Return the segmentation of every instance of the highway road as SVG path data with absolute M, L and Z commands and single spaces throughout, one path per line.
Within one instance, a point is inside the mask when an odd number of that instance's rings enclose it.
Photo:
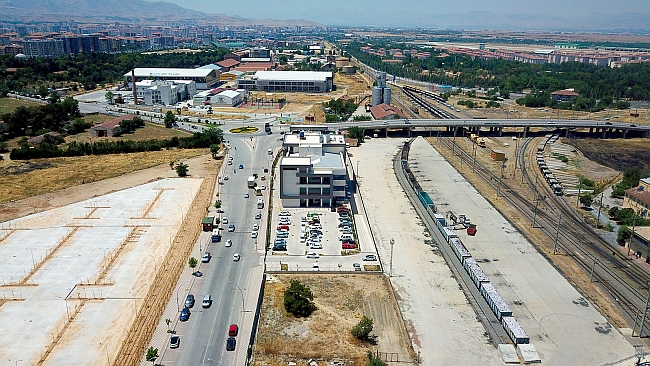
M 221 184 L 220 195 L 222 202 L 223 216 L 228 217 L 228 223 L 221 225 L 223 238 L 220 243 L 210 243 L 206 250 L 212 254 L 212 259 L 209 264 L 201 264 L 200 268 L 204 276 L 202 289 L 194 288 L 191 292 L 197 299 L 184 334 L 180 334 L 182 339 L 181 346 L 174 365 L 215 365 L 231 365 L 235 363 L 237 352 L 226 352 L 225 348 L 229 324 L 239 324 L 240 332 L 237 338 L 237 351 L 244 352 L 248 345 L 249 335 L 241 333 L 241 322 L 243 318 L 243 302 L 246 301 L 246 308 L 251 309 L 250 301 L 256 302 L 258 298 L 245 298 L 252 268 L 260 265 L 260 258 L 264 254 L 256 252 L 255 239 L 251 238 L 252 227 L 257 222 L 263 231 L 262 220 L 255 220 L 255 214 L 260 212 L 264 215 L 267 209 L 257 210 L 257 198 L 247 186 L 247 178 L 254 173 L 263 174 L 263 169 L 273 162 L 267 152 L 268 148 L 277 148 L 280 144 L 278 131 L 271 135 L 266 135 L 263 130 L 259 133 L 250 135 L 236 135 L 225 132 L 225 138 L 229 147 L 229 155 L 233 156 L 233 165 L 226 165 L 223 171 L 230 178 Z M 202 309 L 201 301 L 204 294 L 212 294 L 213 304 L 209 309 Z M 233 253 L 240 253 L 241 259 L 237 262 L 233 261 Z M 233 243 L 232 247 L 224 247 L 226 239 L 231 239 Z M 229 223 L 235 225 L 235 232 L 227 232 Z M 244 198 L 244 193 L 249 193 L 250 198 Z M 240 163 L 245 168 L 239 169 Z M 263 193 L 268 194 L 268 190 Z

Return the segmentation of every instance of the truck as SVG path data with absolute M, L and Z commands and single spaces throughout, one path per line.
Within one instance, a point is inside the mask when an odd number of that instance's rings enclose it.
M 476 144 L 481 147 L 485 147 L 485 143 L 484 139 L 475 134 L 470 134 L 470 139 Z
M 249 176 L 247 182 L 248 188 L 254 188 L 255 186 L 255 177 L 253 176 Z
M 270 123 L 266 122 L 268 123 L 265 123 L 265 131 L 267 134 L 271 134 L 271 130 Z

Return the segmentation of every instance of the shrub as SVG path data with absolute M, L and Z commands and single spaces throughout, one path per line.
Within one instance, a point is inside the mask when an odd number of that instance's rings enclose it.
M 352 328 L 351 333 L 355 338 L 362 340 L 367 340 L 369 335 L 373 328 L 373 320 L 364 315 L 357 325 Z
M 289 287 L 284 291 L 284 306 L 286 311 L 297 317 L 307 317 L 313 313 L 316 309 L 316 308 L 313 302 L 313 295 L 309 287 L 302 284 L 296 280 L 292 280 Z

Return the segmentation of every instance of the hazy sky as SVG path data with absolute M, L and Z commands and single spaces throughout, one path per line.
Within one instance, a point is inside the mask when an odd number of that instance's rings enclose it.
M 574 18 L 593 14 L 650 13 L 650 0 L 644 0 L 465 0 L 373 0 L 331 0 L 327 1 L 303 0 L 257 0 L 235 1 L 197 0 L 163 0 L 177 4 L 183 7 L 208 13 L 218 13 L 249 18 L 300 19 L 308 19 L 328 25 L 349 25 L 426 26 L 427 17 L 435 17 L 435 21 L 444 21 L 443 14 L 458 14 L 488 12 L 506 14 L 525 14 L 531 16 L 547 16 L 553 18 Z M 473 18 L 480 17 L 480 14 L 474 14 Z

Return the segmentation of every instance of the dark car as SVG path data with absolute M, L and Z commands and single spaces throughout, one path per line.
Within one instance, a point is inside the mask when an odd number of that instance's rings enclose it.
M 358 263 L 354 263 L 353 266 L 355 271 L 361 271 L 361 265 Z
M 187 308 L 191 308 L 194 306 L 195 302 L 195 300 L 194 295 L 190 294 L 188 294 L 185 301 L 185 307 Z
M 243 169 L 244 167 L 241 163 L 239 166 L 239 169 Z
M 228 335 L 231 337 L 236 337 L 238 334 L 238 325 L 234 324 L 233 324 L 229 326 L 229 328 Z
M 180 314 L 179 319 L 181 321 L 187 321 L 189 318 L 191 313 L 189 309 L 189 308 L 184 307 L 186 308 L 183 308 Z
M 234 337 L 230 337 L 227 339 L 226 346 L 226 350 L 229 351 L 234 351 L 236 346 L 236 340 Z
M 180 344 L 180 337 L 175 335 L 173 335 L 170 339 L 170 348 L 178 348 Z

